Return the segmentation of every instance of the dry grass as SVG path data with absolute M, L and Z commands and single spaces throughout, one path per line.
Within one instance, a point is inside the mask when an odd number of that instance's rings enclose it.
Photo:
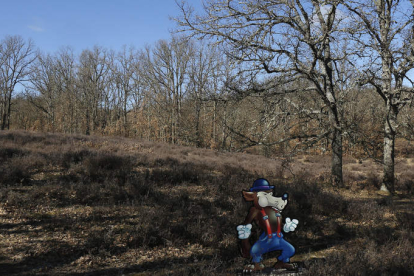
M 296 246 L 297 254 L 293 260 L 306 262 L 311 275 L 405 275 L 414 273 L 412 258 L 414 254 L 414 219 L 412 194 L 413 164 L 409 158 L 399 160 L 397 168 L 399 190 L 404 192 L 404 197 L 385 198 L 376 193 L 381 167 L 369 161 L 358 162 L 350 157 L 345 158 L 344 167 L 347 189 L 339 190 L 328 187 L 330 156 L 302 156 L 292 159 L 270 159 L 252 154 L 228 153 L 164 144 L 159 144 L 122 138 L 106 138 L 4 131 L 0 136 L 0 271 L 12 275 L 206 275 L 233 274 L 241 269 L 245 261 L 240 257 L 235 227 L 243 221 L 250 205 L 241 198 L 241 190 L 248 188 L 258 176 L 269 178 L 277 193 L 289 192 L 291 200 L 286 210 L 287 215 L 300 221 L 297 231 L 287 235 L 287 239 Z M 270 265 L 276 261 L 276 253 L 269 253 L 264 263 Z M 253 239 L 259 235 L 259 231 L 253 231 Z

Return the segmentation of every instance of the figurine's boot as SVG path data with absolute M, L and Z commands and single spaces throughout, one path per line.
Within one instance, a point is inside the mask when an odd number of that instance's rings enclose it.
M 298 267 L 296 263 L 286 263 L 279 260 L 274 266 L 274 269 L 286 269 L 290 271 L 294 271 L 297 270 Z
M 248 272 L 260 271 L 264 269 L 264 265 L 260 263 L 253 263 L 255 264 L 250 264 L 245 266 L 243 270 L 243 272 L 247 272 L 250 273 Z

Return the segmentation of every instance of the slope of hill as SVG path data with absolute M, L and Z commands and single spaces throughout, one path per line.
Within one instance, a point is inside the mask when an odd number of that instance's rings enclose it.
M 359 161 L 346 157 L 344 166 L 347 189 L 334 189 L 326 184 L 329 177 L 329 156 L 301 156 L 290 159 L 269 159 L 261 156 L 239 153 L 229 153 L 120 138 L 110 138 L 33 133 L 16 131 L 1 131 L 0 137 L 0 271 L 12 275 L 207 275 L 233 274 L 242 268 L 245 261 L 239 254 L 236 226 L 244 220 L 250 205 L 241 198 L 241 191 L 248 189 L 257 177 L 266 177 L 275 187 L 275 193 L 289 192 L 291 200 L 285 212 L 287 216 L 300 220 L 297 231 L 285 236 L 295 246 L 297 253 L 293 260 L 305 262 L 311 275 L 398 274 L 414 274 L 414 236 L 414 220 L 412 190 L 414 165 L 411 158 L 401 159 L 397 168 L 399 196 L 385 197 L 376 193 L 381 168 L 370 161 Z M 276 261 L 277 253 L 269 253 L 264 260 L 265 265 L 270 266 Z M 257 239 L 260 231 L 254 230 L 252 239 Z

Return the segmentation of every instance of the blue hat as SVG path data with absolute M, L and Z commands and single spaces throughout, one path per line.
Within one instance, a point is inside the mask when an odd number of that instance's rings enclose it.
M 255 180 L 253 184 L 253 187 L 251 188 L 250 189 L 251 192 L 256 191 L 263 191 L 267 190 L 274 189 L 274 186 L 270 186 L 269 182 L 267 180 L 263 178 L 258 178 L 260 179 Z

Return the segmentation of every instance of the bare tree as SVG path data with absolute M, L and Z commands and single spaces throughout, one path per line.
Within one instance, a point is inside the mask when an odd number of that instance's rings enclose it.
M 52 131 L 55 131 L 56 115 L 56 111 L 59 99 L 58 82 L 57 77 L 56 79 L 57 71 L 52 56 L 38 53 L 37 58 L 30 71 L 30 78 L 31 86 L 29 90 L 26 94 L 31 103 L 45 114 Z
M 113 66 L 114 76 L 114 80 L 115 88 L 117 92 L 117 97 L 119 101 L 123 126 L 125 135 L 128 136 L 129 130 L 128 114 L 132 109 L 133 104 L 135 107 L 139 105 L 142 97 L 141 92 L 140 77 L 140 73 L 138 69 L 138 53 L 131 47 L 128 51 L 125 46 L 116 57 L 116 62 Z
M 99 126 L 104 129 L 106 121 L 102 121 L 101 113 L 104 108 L 104 105 L 108 103 L 107 96 L 108 81 L 110 77 L 110 65 L 112 58 L 110 53 L 105 49 L 96 46 L 91 50 L 84 50 L 80 56 L 80 62 L 78 72 L 78 87 L 82 92 L 82 101 L 85 114 L 85 132 L 88 136 L 91 132 L 91 126 L 93 131 L 97 130 Z
M 394 170 L 395 146 L 395 139 L 398 127 L 398 114 L 402 109 L 412 98 L 412 88 L 413 82 L 406 73 L 414 68 L 414 1 L 384 0 L 369 1 L 361 0 L 345 2 L 346 6 L 351 12 L 356 25 L 351 32 L 352 38 L 358 42 L 360 51 L 358 55 L 364 63 L 361 73 L 361 84 L 370 84 L 384 101 L 385 109 L 383 162 L 384 170 L 383 181 L 381 189 L 387 191 L 394 192 L 395 174 Z M 411 82 L 411 88 L 404 86 L 403 80 Z
M 194 138 L 192 139 L 197 147 L 201 147 L 210 139 L 215 139 L 215 119 L 216 115 L 214 107 L 213 110 L 213 118 L 211 118 L 211 137 L 206 137 L 207 131 L 205 123 L 202 117 L 203 110 L 209 102 L 216 104 L 214 101 L 211 101 L 219 90 L 219 82 L 224 69 L 224 60 L 223 55 L 220 55 L 217 48 L 204 44 L 200 44 L 195 46 L 194 54 L 190 62 L 189 79 L 190 90 L 188 98 L 194 109 Z
M 339 47 L 341 30 L 344 20 L 339 9 L 340 1 L 321 1 L 317 0 L 305 1 L 272 0 L 264 1 L 241 1 L 228 0 L 224 1 L 208 1 L 205 5 L 206 16 L 196 16 L 191 8 L 184 4 L 179 4 L 182 12 L 182 17 L 177 19 L 180 26 L 194 36 L 211 38 L 227 46 L 229 50 L 228 54 L 237 61 L 250 63 L 256 72 L 260 70 L 287 81 L 282 84 L 288 87 L 294 82 L 301 81 L 309 85 L 304 88 L 286 89 L 280 93 L 316 93 L 324 105 L 318 110 L 327 107 L 329 116 L 329 131 L 331 139 L 332 155 L 332 183 L 337 186 L 343 186 L 342 167 L 342 121 L 338 99 L 338 88 L 335 81 L 336 75 L 336 63 L 347 56 L 347 51 L 339 51 Z M 269 86 L 251 90 L 258 92 L 265 92 L 282 83 L 268 82 Z M 325 137 L 324 133 L 317 137 Z M 315 134 L 309 136 L 315 139 Z
M 12 98 L 17 84 L 22 84 L 28 80 L 27 77 L 29 73 L 29 65 L 37 58 L 34 54 L 34 45 L 31 40 L 25 41 L 19 36 L 7 36 L 1 41 L 0 54 L 0 73 L 1 87 L 0 85 L 2 101 L 1 102 L 2 106 L 1 110 L 2 112 L 0 120 L 1 122 L 1 129 L 3 130 L 10 127 L 10 121 Z
M 63 128 L 65 132 L 74 133 L 78 131 L 79 127 L 79 121 L 77 117 L 81 113 L 78 109 L 80 97 L 75 85 L 76 85 L 76 65 L 77 67 L 75 56 L 72 48 L 68 47 L 64 48 L 61 48 L 56 55 L 55 68 L 56 72 L 57 84 L 61 92 L 61 107 L 63 112 L 62 115 Z
M 145 77 L 155 95 L 168 104 L 164 107 L 168 109 L 169 117 L 169 130 L 171 143 L 177 143 L 180 137 L 180 133 L 182 109 L 182 101 L 188 89 L 188 73 L 189 61 L 193 54 L 193 47 L 191 42 L 186 39 L 177 37 L 173 37 L 171 41 L 160 40 L 151 52 L 148 48 L 146 54 L 146 68 Z

